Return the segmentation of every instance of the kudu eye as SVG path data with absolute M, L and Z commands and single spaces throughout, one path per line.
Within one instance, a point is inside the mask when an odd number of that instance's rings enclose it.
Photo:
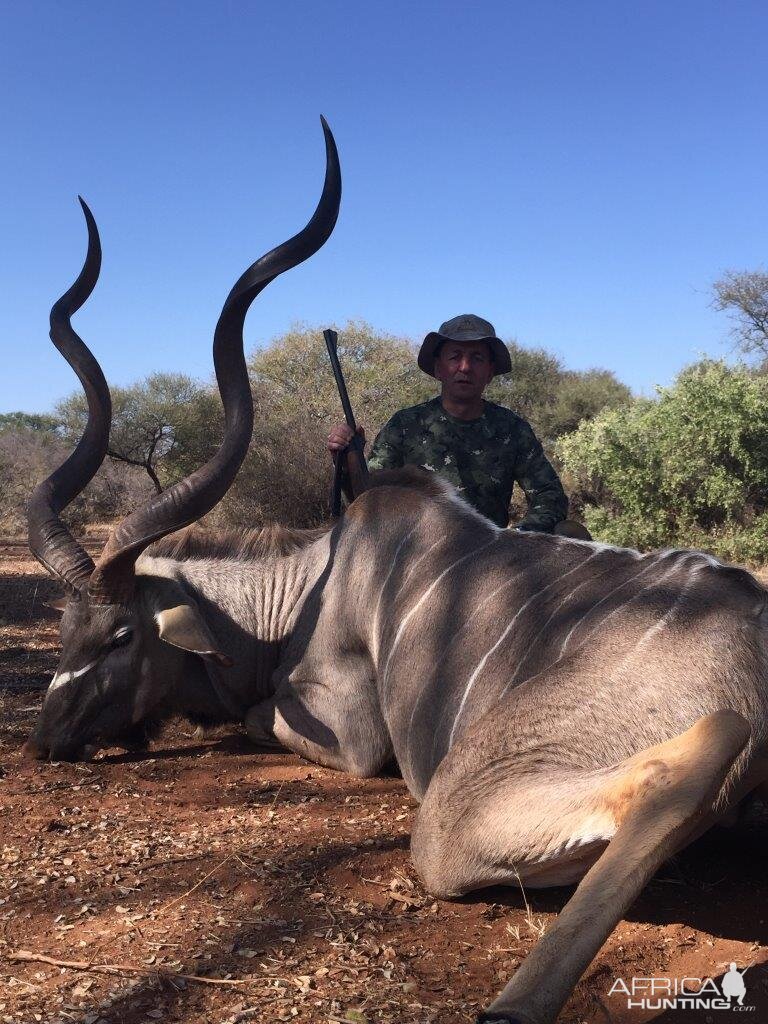
M 125 646 L 132 640 L 134 633 L 133 627 L 124 627 L 117 630 L 113 636 L 110 643 L 110 648 L 113 649 Z

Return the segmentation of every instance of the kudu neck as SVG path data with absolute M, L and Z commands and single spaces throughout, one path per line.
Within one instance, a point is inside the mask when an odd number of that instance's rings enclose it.
M 141 571 L 172 578 L 194 604 L 220 650 L 234 661 L 232 667 L 223 668 L 205 661 L 204 667 L 219 701 L 229 710 L 228 718 L 238 717 L 232 709 L 246 709 L 272 693 L 272 674 L 277 665 L 283 646 L 290 634 L 297 609 L 302 602 L 307 581 L 312 571 L 304 550 L 287 556 L 272 556 L 244 561 L 222 558 L 207 558 L 179 560 L 161 558 L 143 559 Z

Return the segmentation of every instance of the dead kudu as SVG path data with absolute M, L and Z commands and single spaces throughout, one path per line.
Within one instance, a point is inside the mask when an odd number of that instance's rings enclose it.
M 580 883 L 561 914 L 481 1020 L 552 1022 L 601 944 L 662 862 L 730 811 L 767 778 L 766 592 L 749 574 L 696 552 L 676 551 L 650 555 L 562 538 L 500 530 L 473 511 L 435 476 L 414 470 L 379 475 L 334 526 L 310 534 L 278 529 L 211 538 L 188 532 L 148 546 L 209 511 L 227 490 L 246 451 L 252 428 L 251 398 L 241 349 L 246 308 L 267 282 L 316 251 L 330 234 L 339 208 L 340 178 L 334 143 L 326 128 L 327 172 L 319 208 L 304 231 L 254 264 L 226 299 L 213 348 L 226 417 L 226 440 L 213 461 L 118 524 L 95 565 L 67 531 L 58 514 L 95 472 L 106 450 L 110 396 L 98 366 L 68 323 L 98 278 L 98 236 L 88 210 L 89 252 L 81 277 L 52 310 L 52 339 L 76 369 L 88 394 L 91 415 L 84 438 L 66 464 L 38 487 L 31 504 L 30 543 L 35 554 L 69 591 L 62 622 L 62 656 L 26 752 L 41 758 L 78 758 L 102 744 L 141 745 L 166 716 L 181 712 L 194 721 L 244 721 L 254 742 L 278 742 L 315 763 L 368 777 L 395 757 L 410 791 L 421 803 L 412 840 L 413 860 L 428 889 L 444 898 L 500 883 L 540 886 Z

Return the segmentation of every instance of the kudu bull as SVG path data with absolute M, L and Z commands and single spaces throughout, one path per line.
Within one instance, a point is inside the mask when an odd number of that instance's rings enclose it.
M 254 741 L 280 743 L 312 761 L 360 776 L 372 776 L 394 757 L 420 806 L 412 839 L 413 860 L 427 888 L 445 898 L 499 883 L 547 886 L 580 882 L 564 910 L 481 1020 L 537 1024 L 553 1020 L 605 938 L 662 862 L 730 811 L 765 779 L 768 700 L 766 653 L 766 591 L 747 573 L 698 552 L 674 551 L 650 555 L 585 542 L 500 530 L 467 506 L 445 483 L 418 470 L 380 474 L 334 526 L 316 532 L 276 531 L 206 539 L 195 533 L 147 546 L 210 510 L 226 492 L 246 451 L 252 428 L 251 396 L 242 351 L 242 326 L 249 303 L 266 283 L 320 248 L 334 227 L 340 196 L 340 174 L 333 140 L 325 124 L 327 165 L 323 198 L 303 232 L 256 262 L 230 292 L 216 330 L 214 355 L 226 417 L 224 445 L 208 464 L 117 525 L 96 565 L 66 530 L 58 515 L 96 471 L 105 453 L 110 419 L 109 393 L 98 365 L 69 325 L 69 317 L 86 300 L 99 274 L 99 238 L 88 209 L 89 253 L 81 276 L 52 310 L 52 338 L 78 373 L 88 395 L 90 415 L 85 435 L 70 459 L 35 491 L 30 510 L 30 544 L 36 556 L 70 590 L 62 621 L 62 656 L 26 752 L 38 757 L 76 759 L 96 745 L 138 745 L 172 712 L 197 721 L 244 721 Z

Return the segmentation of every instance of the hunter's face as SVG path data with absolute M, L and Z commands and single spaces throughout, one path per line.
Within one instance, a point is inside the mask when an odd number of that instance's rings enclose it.
M 463 402 L 470 402 L 480 398 L 494 374 L 494 364 L 488 344 L 482 340 L 478 342 L 445 342 L 435 360 L 435 375 L 443 384 L 442 392 L 444 396 Z

